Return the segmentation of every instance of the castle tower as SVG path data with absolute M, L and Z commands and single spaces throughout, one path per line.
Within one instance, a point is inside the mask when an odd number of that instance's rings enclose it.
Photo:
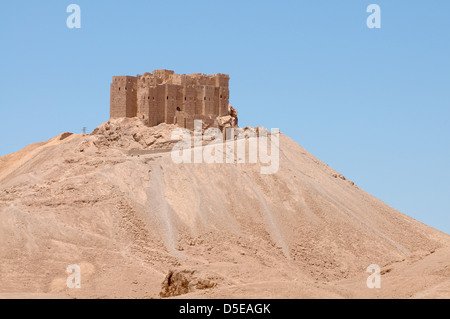
M 131 117 L 135 117 L 137 113 L 137 78 L 129 76 L 114 76 L 111 84 L 110 93 L 110 118 Z

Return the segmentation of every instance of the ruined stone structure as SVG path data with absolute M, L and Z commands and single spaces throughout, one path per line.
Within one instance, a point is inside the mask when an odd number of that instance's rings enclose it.
M 229 76 L 225 74 L 207 75 L 198 73 L 185 75 L 180 75 L 168 70 L 156 70 L 151 73 L 135 76 L 114 76 L 111 84 L 110 99 L 110 118 L 131 117 L 137 117 L 145 121 L 147 125 L 154 126 L 162 123 L 175 124 L 190 129 L 194 128 L 194 120 L 199 119 L 207 126 L 222 127 L 224 122 L 230 122 L 232 126 L 237 124 L 236 110 L 229 106 Z M 228 116 L 232 121 L 227 121 Z

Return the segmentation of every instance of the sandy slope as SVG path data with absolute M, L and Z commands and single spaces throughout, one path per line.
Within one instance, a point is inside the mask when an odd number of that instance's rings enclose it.
M 46 142 L 31 145 L 20 151 L 0 158 L 0 298 L 33 297 L 63 298 L 68 297 L 158 297 L 162 290 L 161 284 L 170 270 L 179 271 L 189 287 L 181 297 L 196 298 L 247 297 L 281 298 L 450 298 L 450 236 L 440 232 L 400 213 L 362 190 L 335 171 L 315 158 L 292 140 L 281 134 L 280 143 L 280 169 L 275 175 L 261 175 L 259 164 L 174 164 L 168 151 L 173 145 L 170 136 L 173 126 L 163 124 L 154 128 L 146 128 L 137 120 L 126 119 L 105 123 L 91 135 L 60 135 Z M 381 265 L 383 272 L 381 289 L 367 289 L 365 269 L 371 264 Z M 82 289 L 66 288 L 66 266 L 77 263 L 82 269 Z

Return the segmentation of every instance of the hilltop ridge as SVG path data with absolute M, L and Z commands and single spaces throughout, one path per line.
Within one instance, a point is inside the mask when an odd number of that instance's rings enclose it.
M 174 164 L 168 151 L 177 141 L 171 139 L 171 132 L 177 126 L 163 123 L 149 128 L 138 118 L 113 119 L 101 125 L 89 135 L 64 133 L 47 141 L 30 145 L 20 151 L 0 157 L 0 297 L 26 296 L 79 298 L 118 297 L 141 297 L 232 298 L 247 297 L 270 298 L 393 298 L 450 297 L 450 237 L 399 212 L 359 188 L 336 171 L 320 161 L 284 134 L 280 133 L 280 166 L 277 173 L 265 176 L 260 173 L 260 164 L 243 163 L 219 164 Z M 82 269 L 82 289 L 66 288 L 66 267 L 77 263 Z M 382 269 L 382 289 L 368 289 L 366 267 L 377 263 Z

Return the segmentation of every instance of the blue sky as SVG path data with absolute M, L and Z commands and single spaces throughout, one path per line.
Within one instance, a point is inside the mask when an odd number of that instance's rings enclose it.
M 170 1 L 61 1 L 6 1 L 0 8 L 0 38 L 2 46 L 0 53 L 0 156 L 16 151 L 31 143 L 48 139 L 64 131 L 79 133 L 85 125 L 89 132 L 109 118 L 109 84 L 113 75 L 134 75 L 162 68 L 172 69 L 179 73 L 230 73 L 231 104 L 239 110 L 239 125 L 278 128 L 320 159 L 356 183 L 362 188 L 397 209 L 429 225 L 450 233 L 450 171 L 448 167 L 450 154 L 450 1 L 423 0 L 369 1 L 356 0 L 334 1 L 278 1 L 254 0 L 202 1 L 198 0 Z M 367 7 L 371 2 L 381 6 L 381 29 L 370 29 L 366 27 Z M 73 2 L 81 7 L 81 29 L 68 29 L 66 7 Z

